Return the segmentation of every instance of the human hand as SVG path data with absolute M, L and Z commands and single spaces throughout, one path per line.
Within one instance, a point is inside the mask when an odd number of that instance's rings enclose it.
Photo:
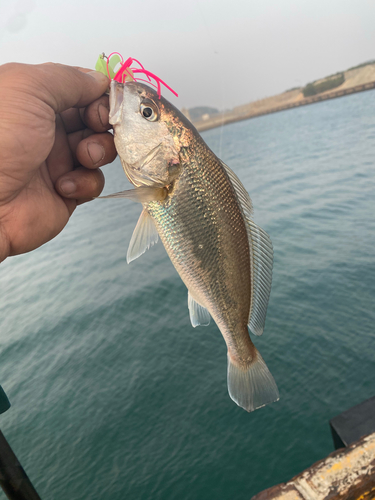
M 98 167 L 113 161 L 116 155 L 112 134 L 106 131 L 110 128 L 108 121 L 108 97 L 103 95 L 109 83 L 108 79 L 100 73 L 57 64 L 28 65 L 12 63 L 0 66 L 0 262 L 9 256 L 28 252 L 40 246 L 54 237 L 63 229 L 77 205 L 99 195 L 104 185 L 104 176 Z

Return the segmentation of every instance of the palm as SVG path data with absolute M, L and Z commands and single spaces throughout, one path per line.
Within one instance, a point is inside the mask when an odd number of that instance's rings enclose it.
M 7 182 L 2 184 L 0 195 L 2 211 L 8 213 L 9 217 L 3 218 L 2 228 L 8 235 L 12 242 L 12 252 L 16 254 L 26 252 L 39 246 L 58 234 L 66 224 L 76 205 L 75 200 L 64 199 L 55 191 L 54 184 L 59 177 L 73 168 L 73 155 L 69 148 L 67 135 L 62 126 L 57 121 L 55 140 L 46 160 L 39 165 L 30 161 L 26 166 L 21 161 L 19 170 L 12 169 L 3 171 L 3 178 L 7 176 Z M 23 157 L 36 158 L 45 156 L 50 146 L 42 137 L 33 137 L 31 141 L 29 134 L 25 134 L 17 149 L 24 152 Z M 42 131 L 45 125 L 37 118 L 32 121 L 32 127 Z M 10 134 L 15 134 L 15 129 L 8 129 Z M 17 158 L 17 151 L 13 150 L 13 155 Z
M 54 65 L 45 65 L 33 67 L 14 65 L 21 74 L 19 78 L 8 79 L 0 72 L 0 90 L 5 97 L 0 109 L 0 262 L 3 254 L 14 255 L 32 250 L 53 238 L 64 228 L 77 204 L 99 194 L 104 183 L 98 167 L 114 159 L 115 153 L 112 136 L 105 131 L 110 127 L 99 120 L 99 105 L 108 106 L 106 97 L 99 97 L 105 88 L 106 80 L 100 85 L 85 78 L 82 73 L 73 68 Z M 59 182 L 68 175 L 78 183 L 78 190 L 74 197 L 65 196 L 59 189 Z M 99 145 L 106 152 L 100 162 L 94 164 L 88 152 L 89 141 Z M 72 78 L 73 83 L 70 93 L 62 76 Z M 52 72 L 50 84 L 52 90 L 44 84 Z M 81 89 L 77 88 L 77 83 L 80 79 L 85 80 Z M 95 84 L 97 88 L 87 90 L 87 85 Z M 85 108 L 79 108 L 80 101 L 84 105 L 91 104 Z M 71 102 L 76 104 L 78 108 L 70 108 Z M 4 253 L 4 240 L 8 250 Z

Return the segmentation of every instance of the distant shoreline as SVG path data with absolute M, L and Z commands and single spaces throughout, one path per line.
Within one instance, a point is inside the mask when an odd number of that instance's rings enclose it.
M 259 111 L 247 110 L 241 111 L 241 107 L 229 112 L 214 115 L 205 120 L 201 120 L 193 122 L 194 125 L 199 132 L 223 126 L 228 124 L 250 119 L 260 116 L 315 103 L 344 96 L 355 93 L 370 90 L 375 88 L 375 81 L 365 83 L 346 88 L 342 88 L 338 90 L 334 90 L 315 95 L 281 105 L 265 107 Z

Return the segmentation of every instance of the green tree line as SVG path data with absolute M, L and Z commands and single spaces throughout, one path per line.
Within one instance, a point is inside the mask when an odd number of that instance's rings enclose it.
M 337 87 L 344 83 L 345 79 L 344 73 L 341 73 L 336 76 L 330 78 L 318 83 L 315 82 L 307 84 L 303 89 L 303 93 L 304 97 L 312 96 Z

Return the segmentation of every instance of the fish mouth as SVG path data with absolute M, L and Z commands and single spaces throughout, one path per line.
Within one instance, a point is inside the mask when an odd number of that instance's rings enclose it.
M 124 90 L 125 84 L 131 93 L 136 93 L 145 98 L 146 93 L 144 88 L 139 84 L 135 82 L 130 82 L 122 83 L 112 80 L 110 85 L 109 102 L 110 106 L 109 115 L 109 123 L 112 125 L 117 125 L 121 123 L 122 117 L 122 111 L 124 99 Z
M 124 97 L 124 84 L 118 82 L 112 79 L 110 86 L 110 94 L 109 98 L 110 104 L 109 119 L 109 124 L 114 125 L 120 124 L 122 115 L 122 108 Z

